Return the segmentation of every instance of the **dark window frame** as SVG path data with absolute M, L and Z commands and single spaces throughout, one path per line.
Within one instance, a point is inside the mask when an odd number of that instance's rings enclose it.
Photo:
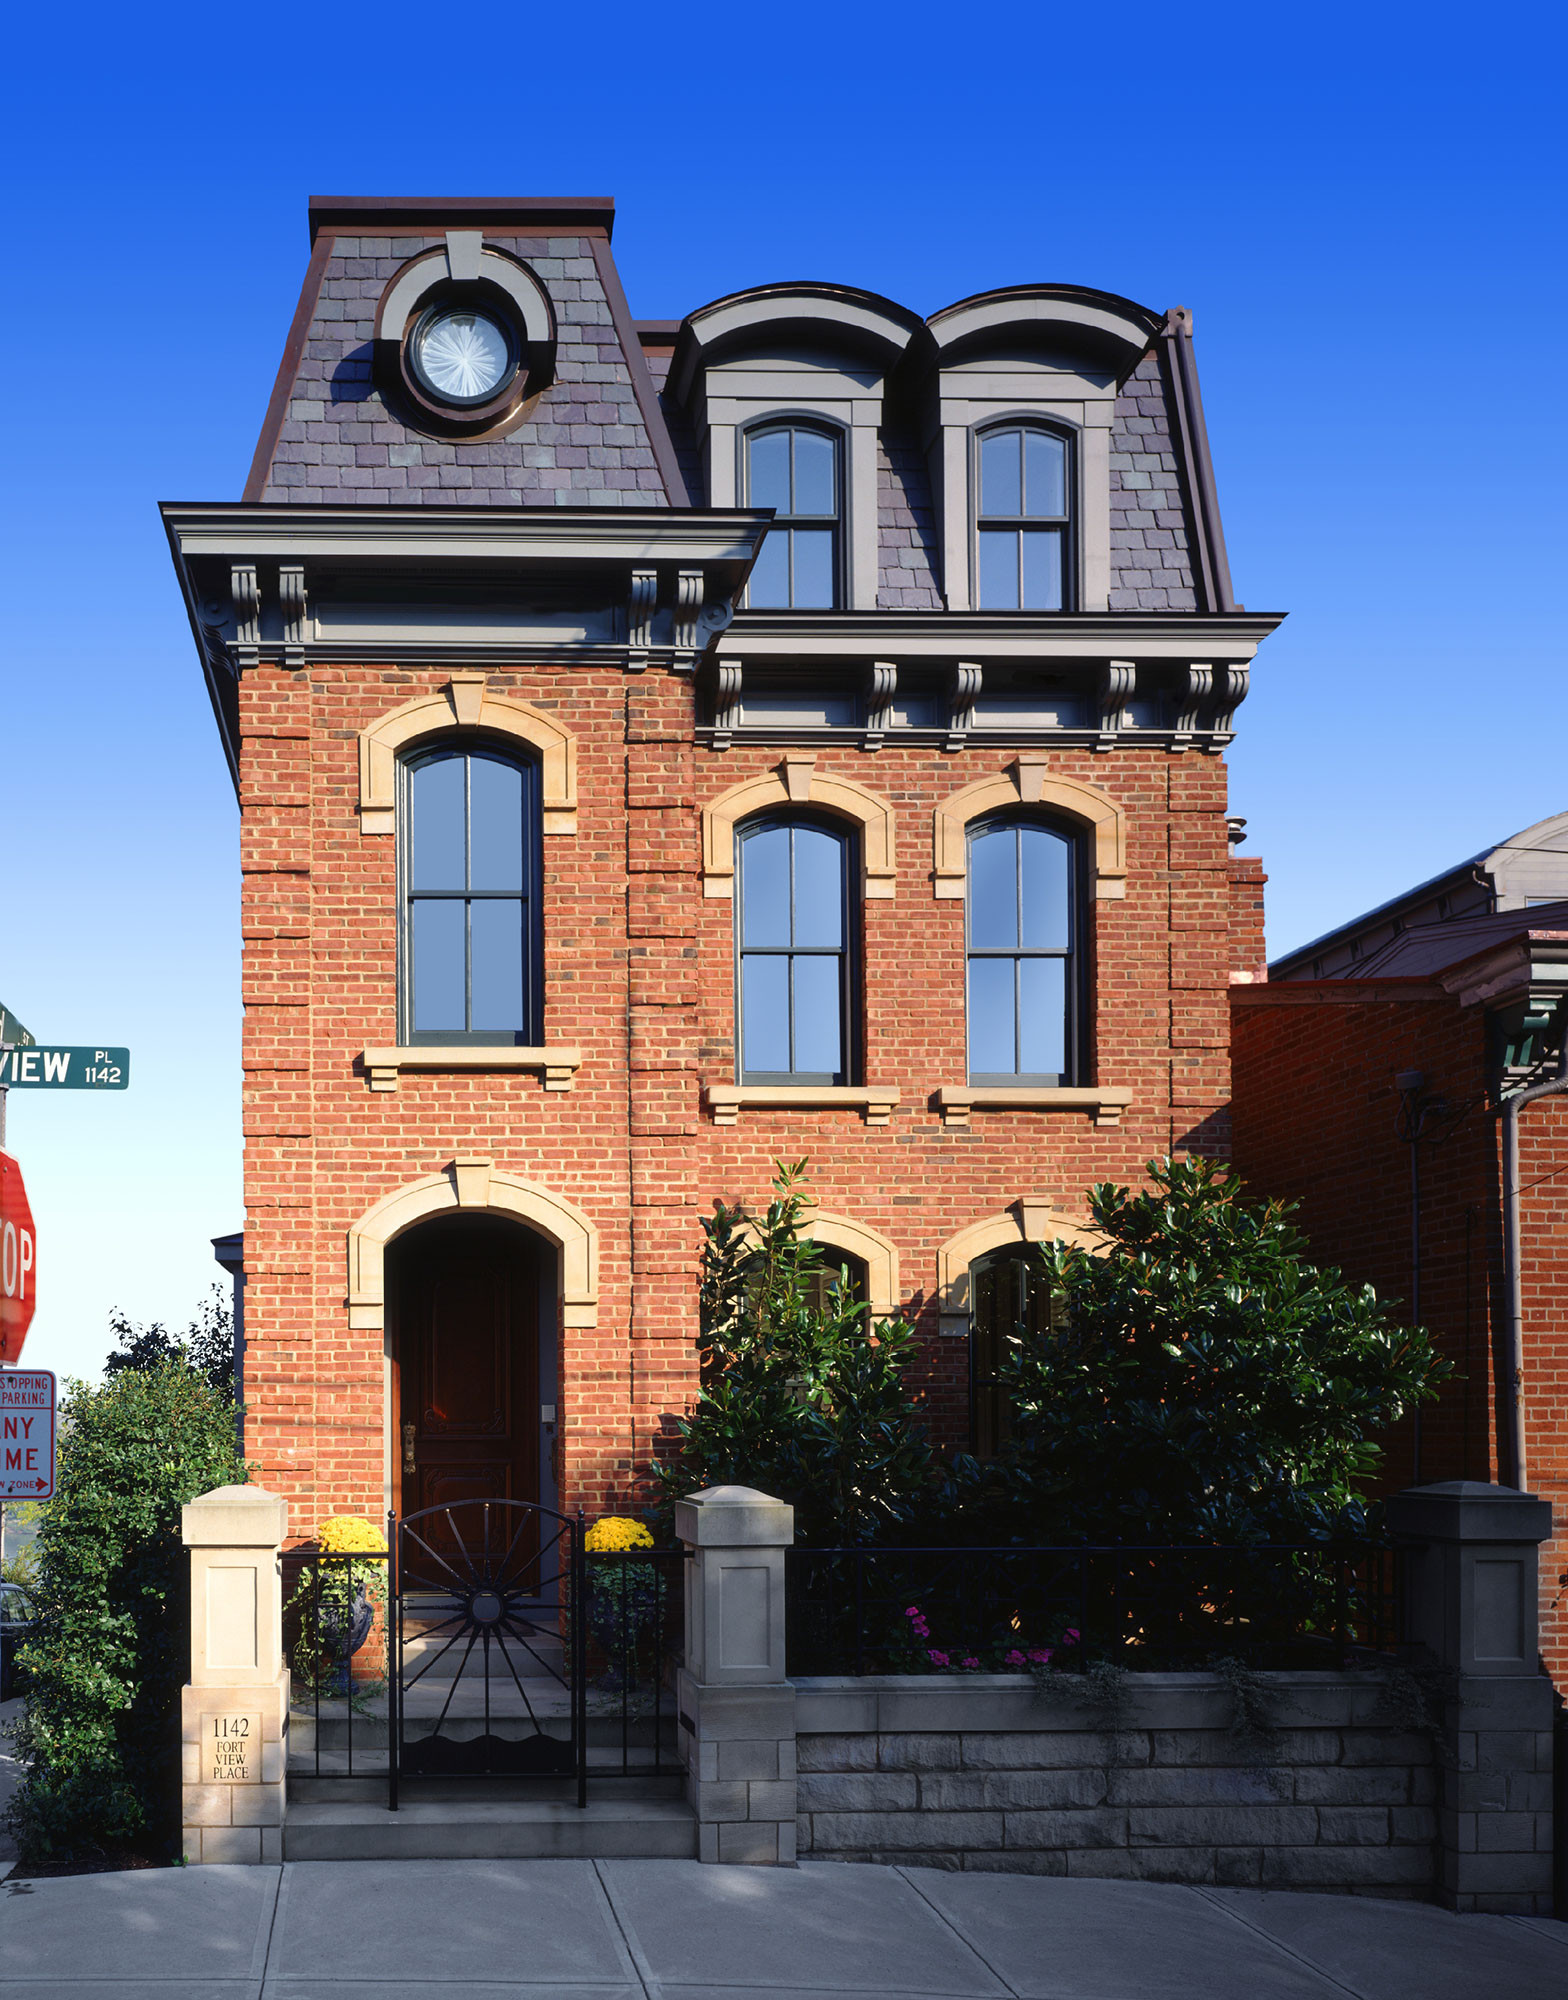
M 971 432 L 973 515 L 974 606 L 977 610 L 1013 609 L 1039 616 L 1062 615 L 1078 609 L 1078 525 L 1080 513 L 1079 434 L 1069 426 L 1023 413 L 989 420 Z M 986 514 L 984 510 L 982 455 L 984 442 L 1010 432 L 1032 432 L 1052 438 L 1064 447 L 1063 495 L 1066 512 L 1060 516 Z M 1061 536 L 1061 604 L 1057 607 L 1031 606 L 1023 603 L 1022 544 L 1024 532 L 1057 529 Z M 1015 606 L 986 606 L 982 600 L 981 534 L 1000 530 L 1014 533 L 1019 573 L 1019 603 Z
M 971 1087 L 1070 1087 L 1088 1080 L 1087 1028 L 1089 1012 L 1087 915 L 1091 907 L 1088 878 L 1088 839 L 1081 825 L 1037 811 L 1006 809 L 979 817 L 966 827 L 964 919 L 964 1011 L 966 1076 Z M 977 837 L 1014 827 L 1040 829 L 1068 842 L 1069 944 L 1065 950 L 1040 947 L 975 947 L 972 941 L 972 851 Z M 998 959 L 1065 959 L 1064 1072 L 981 1071 L 972 1066 L 970 1036 L 970 965 L 975 958 Z M 1021 1010 L 1015 971 L 1015 1053 L 1021 1029 Z
M 1044 1300 L 1047 1327 L 1061 1324 L 1062 1300 L 1049 1289 L 1043 1260 L 1036 1246 L 1022 1242 L 993 1249 L 974 1259 L 969 1266 L 970 1305 L 968 1351 L 969 1439 L 971 1453 L 982 1459 L 993 1456 L 1012 1431 L 999 1369 L 1008 1340 L 1027 1320 L 1033 1303 Z M 1031 1286 L 1024 1282 L 1015 1300 L 1017 1310 L 1004 1327 L 995 1294 L 995 1279 L 1002 1269 L 1016 1269 L 1039 1283 L 1035 1302 L 1030 1299 Z
M 860 1043 L 859 1025 L 861 937 L 857 888 L 860 877 L 859 836 L 855 830 L 829 816 L 805 811 L 772 811 L 744 821 L 734 829 L 733 950 L 735 1073 L 737 1085 L 767 1087 L 835 1087 L 853 1084 L 859 1077 Z M 745 885 L 745 844 L 754 836 L 772 829 L 803 827 L 832 836 L 841 846 L 841 944 L 836 953 L 825 947 L 751 946 L 744 945 Z M 819 1071 L 751 1071 L 745 1065 L 744 961 L 751 956 L 836 956 L 839 961 L 841 1043 L 839 1069 L 831 1076 Z M 791 1053 L 793 1057 L 793 984 L 791 980 Z
M 788 571 L 790 583 L 790 603 L 782 606 L 753 604 L 748 583 L 745 609 L 770 610 L 842 608 L 845 602 L 845 542 L 847 434 L 842 427 L 820 418 L 781 411 L 751 422 L 740 433 L 740 487 L 745 505 L 752 505 L 751 447 L 754 441 L 768 434 L 805 432 L 829 440 L 834 452 L 834 512 L 830 515 L 776 512 L 768 531 L 770 537 L 782 531 L 789 535 Z M 827 526 L 831 535 L 831 604 L 826 607 L 797 607 L 795 603 L 793 531 L 797 528 L 820 529 Z M 794 445 L 790 444 L 792 490 L 794 485 Z
M 399 1044 L 406 1047 L 472 1046 L 477 1047 L 538 1047 L 543 1041 L 542 811 L 541 773 L 538 759 L 518 753 L 513 744 L 478 735 L 421 743 L 398 757 L 395 828 L 397 906 L 397 1012 Z M 518 1031 L 414 1028 L 413 904 L 423 900 L 511 901 L 523 904 L 523 1025 Z M 477 755 L 514 767 L 522 775 L 523 862 L 521 891 L 414 890 L 411 879 L 412 839 L 412 784 L 415 771 L 438 760 L 461 756 L 465 761 L 465 820 L 471 809 L 467 762 Z M 465 923 L 465 1019 L 471 1018 L 473 1001 L 470 927 Z

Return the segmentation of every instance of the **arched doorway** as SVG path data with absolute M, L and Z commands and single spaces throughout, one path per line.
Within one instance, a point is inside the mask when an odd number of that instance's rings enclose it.
M 431 1218 L 398 1236 L 386 1249 L 386 1293 L 394 1420 L 393 1507 L 402 1515 L 473 1499 L 505 1499 L 529 1502 L 554 1497 L 549 1445 L 555 1434 L 554 1343 L 555 1247 L 504 1215 L 460 1211 Z

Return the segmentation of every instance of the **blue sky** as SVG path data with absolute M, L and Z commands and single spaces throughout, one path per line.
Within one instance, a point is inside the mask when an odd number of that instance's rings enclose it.
M 157 500 L 238 496 L 303 273 L 310 193 L 613 193 L 619 204 L 616 252 L 634 313 L 660 318 L 754 281 L 843 278 L 929 310 L 990 285 L 1051 278 L 1192 308 L 1236 590 L 1247 606 L 1292 614 L 1261 656 L 1232 760 L 1232 797 L 1268 867 L 1271 948 L 1288 947 L 1568 802 L 1561 737 L 1563 195 L 1560 8 L 1411 6 L 976 6 L 623 7 L 457 13 L 390 3 L 344 15 L 297 7 L 28 10 L 11 32 L 7 131 L 6 477 L 0 482 L 7 616 L 0 726 L 0 997 L 44 1040 L 130 1044 L 134 1085 L 114 1097 L 12 1093 L 10 1131 L 40 1218 L 42 1302 L 27 1353 L 34 1365 L 95 1372 L 111 1305 L 184 1324 L 214 1275 L 207 1239 L 239 1221 L 237 818 L 155 512 Z

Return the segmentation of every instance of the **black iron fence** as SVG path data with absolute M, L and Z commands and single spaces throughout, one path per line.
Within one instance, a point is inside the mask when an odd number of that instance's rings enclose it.
M 673 1674 L 682 1649 L 686 1555 L 681 1548 L 644 1548 L 590 1553 L 585 1557 L 587 1714 L 591 1771 L 672 1776 L 680 1770 Z
M 290 1770 L 322 1778 L 364 1779 L 389 1777 L 389 1638 L 392 1597 L 391 1562 L 388 1552 L 341 1554 L 291 1548 L 282 1554 L 283 1650 L 291 1677 Z
M 1095 1545 L 1064 1547 L 909 1548 L 795 1548 L 786 1552 L 789 1673 L 797 1675 L 1027 1671 L 1039 1667 L 1076 1671 L 1106 1660 L 1135 1671 L 1195 1669 L 1217 1656 L 1239 1657 L 1257 1669 L 1341 1668 L 1388 1658 L 1398 1646 L 1397 1574 L 1393 1550 L 1279 1546 L 1256 1547 Z

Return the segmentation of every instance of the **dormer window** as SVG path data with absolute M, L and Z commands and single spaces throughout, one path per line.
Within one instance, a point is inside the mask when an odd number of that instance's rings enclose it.
M 1069 602 L 1068 584 L 1070 460 L 1067 440 L 1057 433 L 1035 426 L 1013 425 L 981 433 L 978 454 L 978 601 L 981 609 L 1063 610 Z
M 752 571 L 746 596 L 749 609 L 830 608 L 837 604 L 840 561 L 841 478 L 839 440 L 834 433 L 804 425 L 772 424 L 749 431 L 744 438 L 746 504 L 775 509 L 775 518 Z

